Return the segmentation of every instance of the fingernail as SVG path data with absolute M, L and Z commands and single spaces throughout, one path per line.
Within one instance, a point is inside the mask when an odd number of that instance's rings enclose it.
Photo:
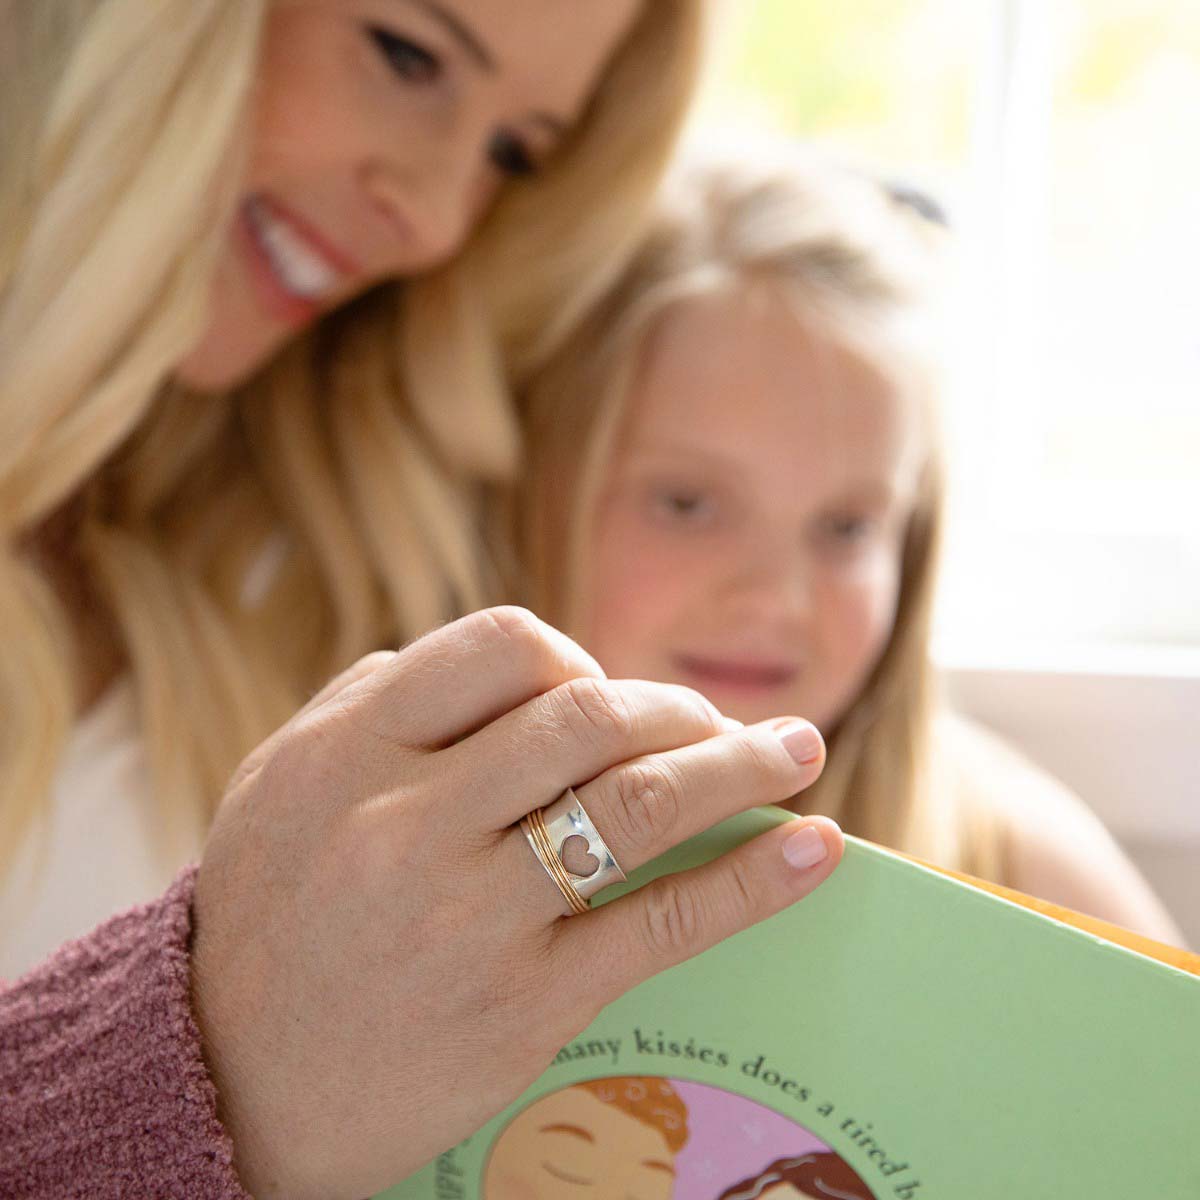
M 805 870 L 824 860 L 828 855 L 828 849 L 818 830 L 812 826 L 806 826 L 785 840 L 782 847 L 784 856 L 789 865 L 798 870 Z
M 812 764 L 820 758 L 823 747 L 823 741 L 819 732 L 812 724 L 806 721 L 797 721 L 782 726 L 775 731 L 793 759 L 798 765 L 805 766 Z

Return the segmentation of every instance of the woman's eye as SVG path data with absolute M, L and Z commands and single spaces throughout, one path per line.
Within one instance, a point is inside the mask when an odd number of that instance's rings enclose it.
M 527 148 L 517 136 L 506 130 L 498 130 L 492 137 L 488 147 L 488 158 L 495 167 L 504 174 L 514 176 L 529 176 L 537 170 L 537 164 Z
M 441 63 L 437 57 L 413 41 L 377 26 L 372 26 L 367 30 L 373 42 L 395 74 L 406 82 L 423 84 L 435 82 L 441 73 Z

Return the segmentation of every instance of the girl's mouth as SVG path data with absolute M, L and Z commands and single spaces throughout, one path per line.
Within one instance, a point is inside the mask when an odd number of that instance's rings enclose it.
M 785 662 L 731 658 L 712 658 L 689 655 L 679 655 L 675 659 L 676 664 L 698 690 L 717 688 L 752 693 L 764 693 L 787 686 L 795 680 L 799 669 Z

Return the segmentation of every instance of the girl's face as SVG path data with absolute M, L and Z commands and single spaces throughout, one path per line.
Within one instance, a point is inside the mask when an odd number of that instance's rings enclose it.
M 610 675 L 682 683 L 703 692 L 727 714 L 749 722 L 781 714 L 804 715 L 831 732 L 864 684 L 890 637 L 897 602 L 901 549 L 922 461 L 921 423 L 912 403 L 855 357 L 808 332 L 782 301 L 763 290 L 738 292 L 688 300 L 668 314 L 646 348 L 628 400 L 626 420 L 596 513 L 582 640 Z
M 580 116 L 607 59 L 636 16 L 642 0 L 370 0 L 277 0 L 267 17 L 248 169 L 236 215 L 213 283 L 209 329 L 178 371 L 184 382 L 200 388 L 225 388 L 249 376 L 297 329 L 384 279 L 418 274 L 452 257 L 504 179 L 536 171 Z

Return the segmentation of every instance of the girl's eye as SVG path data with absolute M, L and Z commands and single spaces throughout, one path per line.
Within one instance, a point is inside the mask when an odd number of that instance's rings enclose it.
M 697 525 L 709 522 L 713 519 L 715 512 L 715 504 L 711 498 L 702 492 L 678 489 L 657 491 L 653 496 L 653 507 L 656 514 L 673 522 L 682 524 Z
M 838 515 L 825 518 L 823 522 L 823 533 L 828 540 L 840 546 L 849 546 L 856 545 L 866 540 L 875 529 L 876 523 L 872 518 L 853 515 Z
M 529 151 L 519 138 L 510 131 L 502 129 L 493 134 L 488 147 L 488 158 L 495 167 L 504 174 L 512 176 L 528 176 L 536 171 L 537 165 Z
M 373 42 L 389 66 L 399 78 L 409 83 L 424 84 L 435 82 L 441 74 L 441 64 L 438 58 L 413 41 L 376 26 L 372 26 L 367 29 Z

